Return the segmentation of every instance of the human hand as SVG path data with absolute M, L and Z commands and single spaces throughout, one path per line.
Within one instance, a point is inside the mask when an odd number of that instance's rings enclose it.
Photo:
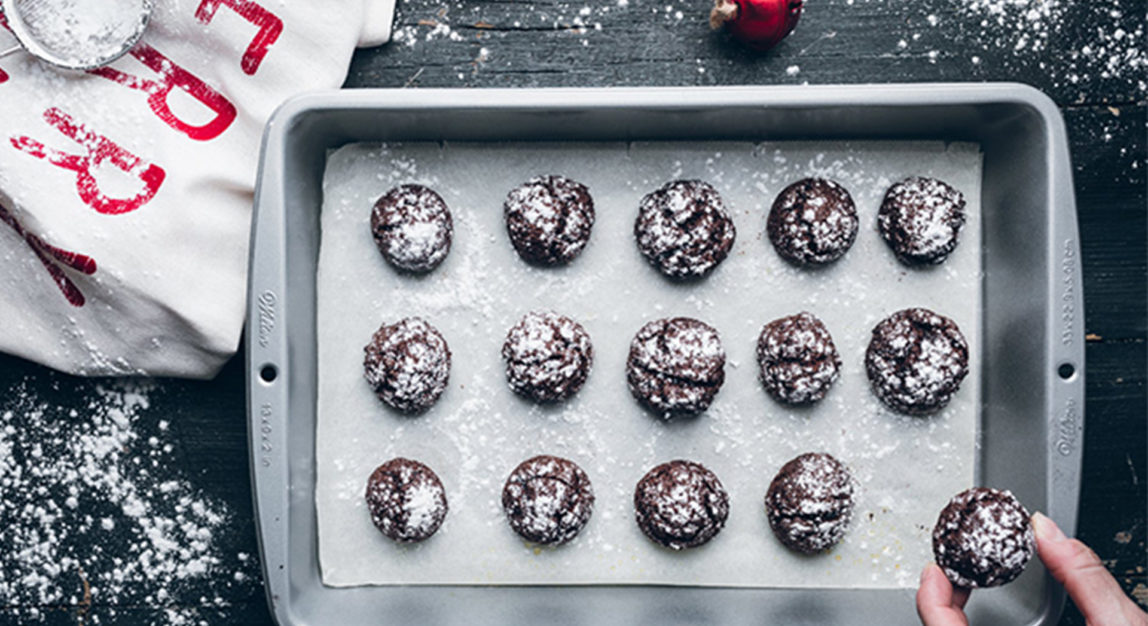
M 1126 595 L 1095 553 L 1082 542 L 1066 537 L 1052 520 L 1037 512 L 1032 518 L 1039 557 L 1053 577 L 1062 584 L 1090 626 L 1148 626 L 1148 614 L 1140 610 Z M 918 615 L 925 626 L 964 626 L 969 624 L 963 608 L 969 596 L 969 590 L 953 587 L 941 569 L 935 563 L 929 563 L 923 571 L 916 599 Z

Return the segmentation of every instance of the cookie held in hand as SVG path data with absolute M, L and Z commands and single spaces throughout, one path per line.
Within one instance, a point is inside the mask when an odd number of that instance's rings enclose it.
M 1010 492 L 977 486 L 956 495 L 940 513 L 932 534 L 933 549 L 936 562 L 955 586 L 966 588 L 980 588 L 1000 586 L 1017 579 L 1036 550 L 1035 539 L 1029 513 Z

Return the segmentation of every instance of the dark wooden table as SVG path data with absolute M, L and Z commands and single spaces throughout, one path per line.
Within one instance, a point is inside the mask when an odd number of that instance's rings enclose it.
M 458 0 L 445 5 L 433 0 L 408 0 L 400 5 L 396 27 L 401 39 L 385 47 L 359 53 L 352 64 L 347 87 L 500 87 L 766 84 L 1018 80 L 1041 88 L 1060 105 L 1069 129 L 1082 240 L 1087 342 L 1087 420 L 1078 536 L 1095 548 L 1126 591 L 1148 606 L 1146 575 L 1146 332 L 1146 239 L 1146 124 L 1148 120 L 1146 0 L 1066 2 L 1028 17 L 1001 0 L 811 0 L 797 31 L 770 54 L 754 57 L 707 30 L 705 0 L 602 0 L 586 5 L 545 0 Z M 13 538 L 0 532 L 0 590 L 7 579 L 10 591 L 0 598 L 0 622 L 9 623 L 268 623 L 253 523 L 249 483 L 242 358 L 236 356 L 213 382 L 155 380 L 135 418 L 136 446 L 153 445 L 161 462 L 133 480 L 177 481 L 187 493 L 224 513 L 227 520 L 213 528 L 209 547 L 215 561 L 205 574 L 163 579 L 138 575 L 109 601 L 85 592 L 85 584 L 132 550 L 139 538 L 128 526 L 100 534 L 83 528 L 84 507 L 69 509 L 53 524 L 67 531 L 66 552 L 98 571 L 58 571 L 49 577 L 65 600 L 43 603 L 20 578 L 28 574 L 12 564 Z M 11 357 L 0 357 L 0 415 L 18 424 L 31 399 L 50 409 L 62 424 L 72 409 L 84 416 L 103 381 L 72 378 Z M 21 512 L 0 510 L 0 526 L 9 526 Z M 1084 624 L 1071 606 L 1061 623 Z

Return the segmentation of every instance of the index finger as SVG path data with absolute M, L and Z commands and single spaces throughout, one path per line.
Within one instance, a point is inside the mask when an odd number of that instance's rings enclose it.
M 1124 610 L 1131 604 L 1114 578 L 1093 551 L 1080 541 L 1067 537 L 1047 516 L 1037 513 L 1032 517 L 1039 556 L 1052 576 L 1061 583 L 1089 623 L 1106 624 L 1126 624 L 1137 623 L 1130 620 Z M 1142 614 L 1136 616 L 1140 624 L 1148 623 L 1148 619 Z M 1140 613 L 1132 605 L 1132 614 Z

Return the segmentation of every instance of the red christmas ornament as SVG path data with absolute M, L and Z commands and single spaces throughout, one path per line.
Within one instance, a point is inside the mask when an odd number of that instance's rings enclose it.
M 724 27 L 736 38 L 749 47 L 762 52 L 773 47 L 792 31 L 799 21 L 803 6 L 803 0 L 715 0 L 715 5 L 710 14 L 710 24 L 713 29 Z

